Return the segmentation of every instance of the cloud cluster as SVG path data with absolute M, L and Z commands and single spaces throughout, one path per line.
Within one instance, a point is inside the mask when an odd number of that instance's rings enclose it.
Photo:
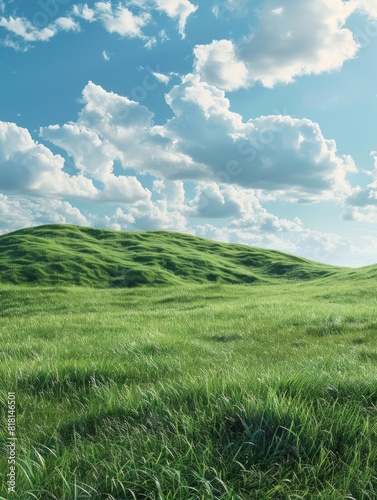
M 371 155 L 374 161 L 374 169 L 370 172 L 366 172 L 372 180 L 365 187 L 357 186 L 353 188 L 351 192 L 345 201 L 345 208 L 343 214 L 343 219 L 351 221 L 369 222 L 373 223 L 377 222 L 377 152 L 372 151 Z
M 72 12 L 74 16 L 79 17 L 89 22 L 100 21 L 109 33 L 115 33 L 123 37 L 137 38 L 145 38 L 142 29 L 151 21 L 151 16 L 148 12 L 143 12 L 139 15 L 137 15 L 132 12 L 125 6 L 121 4 L 114 5 L 109 1 L 107 2 L 96 2 L 91 9 L 87 4 L 81 5 L 75 5 Z
M 102 151 L 101 142 L 94 132 L 88 130 L 80 129 L 77 125 L 69 124 L 65 125 L 60 129 L 51 127 L 52 134 L 55 130 L 55 141 L 57 145 L 64 144 L 66 151 L 74 156 L 77 162 L 76 166 L 79 171 L 77 175 L 70 175 L 64 171 L 65 161 L 62 156 L 53 154 L 47 147 L 34 141 L 28 131 L 12 123 L 0 122 L 0 189 L 4 192 L 44 196 L 70 197 L 101 202 L 109 201 L 113 202 L 132 203 L 137 201 L 150 199 L 151 193 L 141 185 L 139 180 L 132 176 L 114 176 L 113 171 L 113 162 L 106 157 L 106 151 Z M 84 157 L 87 161 L 84 165 Z
M 337 155 L 335 142 L 324 138 L 318 125 L 307 119 L 295 119 L 289 116 L 274 115 L 261 117 L 244 122 L 240 115 L 230 111 L 230 103 L 223 91 L 200 80 L 197 76 L 187 75 L 180 85 L 175 86 L 167 96 L 167 101 L 175 115 L 160 132 L 165 137 L 170 137 L 180 152 L 190 157 L 193 162 L 206 167 L 202 174 L 208 180 L 238 185 L 245 188 L 249 188 L 279 191 L 280 197 L 310 201 L 329 198 L 340 192 L 346 192 L 350 189 L 346 179 L 347 173 L 357 170 L 351 158 Z
M 12 195 L 6 196 L 0 193 L 0 234 L 2 234 L 23 228 L 38 225 L 53 223 L 66 223 L 89 226 L 90 222 L 79 210 L 68 202 L 56 199 L 47 199 L 38 197 L 31 199 L 24 196 L 16 196 Z
M 106 227 L 117 230 L 138 230 L 142 231 L 151 230 L 167 230 L 174 231 L 189 232 L 186 219 L 178 210 L 170 210 L 165 200 L 160 200 L 153 203 L 150 201 L 145 203 L 141 203 L 131 206 L 126 209 L 122 208 L 117 208 L 111 217 L 105 217 Z
M 344 26 L 348 17 L 356 8 L 340 0 L 318 0 L 314 2 L 310 0 L 288 0 L 282 3 L 277 0 L 267 0 L 261 4 L 257 11 L 260 21 L 256 29 L 238 43 L 232 40 L 215 40 L 207 45 L 198 45 L 195 49 L 195 71 L 201 76 L 202 80 L 229 91 L 252 86 L 258 82 L 267 87 L 272 87 L 279 83 L 290 83 L 299 75 L 317 74 L 341 68 L 345 61 L 355 57 L 359 48 L 351 30 Z
M 47 147 L 34 141 L 28 131 L 12 123 L 0 122 L 0 190 L 28 194 L 58 195 L 63 196 L 72 196 L 90 198 L 95 196 L 96 190 L 92 182 L 88 179 L 81 175 L 75 176 L 70 176 L 63 171 L 64 165 L 64 159 L 59 155 L 54 155 Z
M 162 125 L 154 126 L 153 114 L 144 106 L 89 82 L 83 92 L 83 108 L 76 123 L 69 123 L 62 126 L 54 125 L 41 129 L 41 136 L 67 152 L 73 159 L 81 173 L 92 177 L 108 185 L 113 173 L 114 162 L 118 162 L 126 172 L 141 174 L 149 173 L 158 178 L 181 181 L 212 182 L 252 189 L 275 191 L 280 199 L 310 201 L 333 198 L 351 192 L 346 176 L 357 169 L 351 158 L 337 155 L 335 142 L 324 138 L 318 125 L 306 119 L 296 119 L 281 115 L 264 116 L 245 122 L 239 114 L 230 111 L 230 103 L 223 91 L 200 81 L 197 76 L 187 75 L 180 84 L 175 86 L 167 95 L 166 99 L 175 116 Z
M 360 10 L 366 13 L 373 19 L 377 19 L 377 5 L 375 1 L 376 0 L 354 0 L 350 3 L 353 3 L 355 5 L 356 9 Z
M 217 18 L 221 20 L 226 19 L 229 15 L 233 16 L 237 16 L 246 15 L 248 11 L 248 7 L 250 6 L 251 0 L 216 0 L 212 7 L 212 12 Z
M 197 7 L 188 0 L 132 0 L 122 3 L 108 0 L 95 2 L 91 6 L 86 3 L 74 4 L 71 10 L 47 24 L 43 22 L 46 26 L 40 27 L 41 20 L 46 21 L 58 15 L 60 11 L 60 6 L 55 4 L 44 7 L 44 3 L 39 2 L 43 9 L 35 14 L 32 21 L 24 17 L 12 16 L 0 16 L 0 27 L 4 28 L 8 34 L 2 44 L 17 50 L 27 50 L 32 42 L 47 42 L 61 31 L 79 31 L 81 27 L 79 21 L 94 22 L 100 22 L 108 33 L 130 38 L 139 38 L 145 41 L 145 46 L 150 49 L 158 40 L 153 36 L 148 36 L 144 33 L 144 29 L 153 23 L 153 13 L 160 12 L 177 22 L 180 35 L 184 39 L 186 24 L 189 16 L 196 12 Z M 5 4 L 0 2 L 0 13 L 4 14 Z M 136 8 L 137 12 L 131 10 Z
M 27 50 L 28 44 L 35 42 L 44 42 L 48 41 L 62 31 L 80 31 L 80 25 L 70 17 L 59 17 L 47 26 L 42 28 L 39 28 L 26 18 L 22 17 L 14 17 L 10 16 L 9 18 L 0 17 L 0 27 L 5 28 L 9 35 L 4 39 L 3 44 L 18 50 Z
M 188 18 L 197 11 L 198 7 L 193 4 L 188 0 L 131 0 L 131 4 L 139 7 L 145 9 L 145 8 L 154 9 L 165 14 L 170 18 L 178 21 L 178 28 L 182 38 L 185 38 L 185 29 Z
M 41 129 L 41 137 L 66 150 L 72 157 L 77 165 L 82 171 L 91 172 L 99 179 L 108 176 L 112 169 L 115 161 L 120 162 L 124 170 L 140 174 L 149 173 L 156 176 L 174 179 L 197 177 L 205 170 L 205 166 L 194 164 L 190 157 L 179 151 L 175 146 L 171 138 L 164 136 L 164 131 L 153 125 L 153 114 L 144 106 L 112 92 L 107 92 L 100 86 L 89 82 L 83 91 L 83 100 L 84 106 L 80 113 L 76 124 L 70 123 L 63 126 L 54 125 Z

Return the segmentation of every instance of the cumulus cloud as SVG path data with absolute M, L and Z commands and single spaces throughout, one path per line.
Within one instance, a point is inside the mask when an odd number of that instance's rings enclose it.
M 371 18 L 376 19 L 377 19 L 377 5 L 375 0 L 352 0 L 353 5 L 359 10 L 360 10 L 368 14 Z
M 179 32 L 183 39 L 185 36 L 185 28 L 188 18 L 191 14 L 195 13 L 198 7 L 193 5 L 189 0 L 154 0 L 157 8 L 162 11 L 166 13 L 169 17 L 178 19 Z
M 150 202 L 136 204 L 126 209 L 117 208 L 111 217 L 105 217 L 106 226 L 112 229 L 119 230 L 154 230 L 187 231 L 187 220 L 178 210 L 170 211 L 165 200 L 160 200 L 156 202 Z
M 37 193 L 42 193 L 46 195 L 51 195 L 85 197 L 94 197 L 97 191 L 92 182 L 88 179 L 81 175 L 75 176 L 70 176 L 63 171 L 64 159 L 59 155 L 55 155 L 45 146 L 34 141 L 29 132 L 13 123 L 0 122 L 0 189 L 5 191 L 30 194 Z
M 143 38 L 142 28 L 147 24 L 148 24 L 151 18 L 148 13 L 141 13 L 140 15 L 136 15 L 127 8 L 119 4 L 114 8 L 111 2 L 96 2 L 93 11 L 93 18 L 101 21 L 108 32 L 119 34 L 120 36 L 133 38 L 138 37 Z
M 176 181 L 188 180 L 233 185 L 247 189 L 256 189 L 276 192 L 280 198 L 310 202 L 332 198 L 349 193 L 350 189 L 346 176 L 357 169 L 350 157 L 338 155 L 335 142 L 324 138 L 318 125 L 306 119 L 297 119 L 287 116 L 264 116 L 245 122 L 239 114 L 230 111 L 230 104 L 223 91 L 200 81 L 197 76 L 187 75 L 180 84 L 175 86 L 167 95 L 166 99 L 175 116 L 163 125 L 154 126 L 153 114 L 144 106 L 89 82 L 83 92 L 83 108 L 76 123 L 46 127 L 40 132 L 43 138 L 64 149 L 74 158 L 76 166 L 83 172 L 103 181 L 112 172 L 114 161 L 119 162 L 125 170 L 151 174 L 161 179 Z
M 62 200 L 37 198 L 32 199 L 22 196 L 7 195 L 0 194 L 0 233 L 2 234 L 24 228 L 39 225 L 50 223 L 68 223 L 88 226 L 91 224 L 86 217 L 81 213 L 79 209 L 67 202 Z
M 304 230 L 300 235 L 295 246 L 295 253 L 303 257 L 316 261 L 338 264 L 340 265 L 342 259 L 348 256 L 352 251 L 353 246 L 350 240 L 335 233 L 329 233 L 310 230 Z
M 164 180 L 158 179 L 153 182 L 153 192 L 161 196 L 161 198 L 165 200 L 169 207 L 181 211 L 185 210 L 185 190 L 183 181 L 178 181 Z
M 198 10 L 189 0 L 130 0 L 126 6 L 120 3 L 115 7 L 111 1 L 96 2 L 93 7 L 89 7 L 88 4 L 74 5 L 72 14 L 89 22 L 100 21 L 108 32 L 117 34 L 124 37 L 139 38 L 147 39 L 143 32 L 143 28 L 152 21 L 152 11 L 158 11 L 162 12 L 170 18 L 177 20 L 179 32 L 184 39 L 185 35 L 185 27 L 189 16 Z M 147 45 L 148 49 L 156 43 L 155 37 L 149 37 Z M 138 8 L 140 13 L 136 14 L 128 8 L 133 6 Z
M 345 206 L 342 219 L 352 221 L 358 221 L 375 223 L 377 220 L 377 152 L 372 151 L 371 155 L 374 161 L 374 169 L 367 173 L 371 179 L 371 182 L 365 187 L 357 186 L 352 189 L 351 192 L 344 202 Z
M 343 220 L 346 221 L 369 223 L 373 223 L 373 224 L 377 222 L 377 206 L 373 206 L 369 205 L 365 207 L 361 207 L 349 205 L 344 208 L 342 215 Z
M 170 76 L 157 72 L 152 72 L 152 74 L 157 80 L 158 81 L 165 84 L 165 85 L 169 83 L 170 81 Z
M 44 128 L 41 132 L 42 136 L 56 145 L 65 149 L 75 158 L 81 161 L 81 168 L 86 170 L 91 168 L 88 164 L 94 164 L 90 157 L 91 153 L 97 155 L 99 159 L 97 163 L 99 169 L 110 168 L 114 160 L 119 160 L 124 168 L 141 173 L 148 173 L 172 179 L 194 178 L 204 174 L 205 165 L 195 164 L 190 157 L 182 153 L 175 147 L 172 139 L 164 136 L 165 128 L 155 127 L 153 123 L 153 114 L 144 106 L 112 92 L 107 92 L 101 87 L 90 82 L 83 91 L 83 100 L 84 106 L 80 113 L 77 124 L 69 124 L 65 129 L 66 133 L 69 127 L 71 135 L 74 129 L 75 139 L 62 133 L 62 127 L 56 126 Z M 82 156 L 82 152 L 72 149 L 72 141 L 80 141 L 85 141 L 85 160 Z M 80 131 L 85 131 L 83 136 Z
M 233 219 L 228 224 L 229 229 L 233 230 L 252 231 L 261 231 L 271 233 L 281 231 L 302 231 L 302 222 L 297 218 L 293 221 L 282 219 L 270 213 L 262 207 L 259 195 L 255 190 L 249 189 L 245 189 L 235 186 L 226 186 L 212 183 L 199 183 L 196 188 L 196 194 L 194 198 L 188 201 L 185 213 L 190 216 L 205 219 Z
M 85 20 L 85 21 L 92 22 L 96 20 L 96 11 L 88 6 L 87 4 L 78 4 L 73 6 L 73 10 L 72 11 L 73 15 L 74 15 L 81 18 Z
M 226 90 L 234 90 L 240 88 L 249 86 L 250 76 L 248 68 L 246 63 L 236 55 L 236 47 L 232 41 L 228 40 L 215 41 L 208 45 L 199 45 L 195 47 L 194 52 L 196 60 L 194 66 L 196 72 L 201 76 L 202 80 L 213 84 Z
M 0 26 L 6 29 L 11 36 L 16 36 L 16 40 L 8 37 L 5 41 L 5 45 L 12 46 L 15 48 L 26 47 L 19 44 L 17 38 L 27 43 L 38 42 L 44 42 L 48 41 L 55 36 L 61 31 L 78 31 L 81 27 L 69 17 L 60 17 L 44 28 L 39 28 L 27 19 L 23 17 L 14 17 L 10 16 L 9 18 L 0 17 Z
M 197 11 L 198 7 L 193 4 L 188 0 L 132 0 L 132 4 L 136 5 L 143 8 L 150 8 L 155 9 L 164 13 L 169 17 L 178 21 L 178 28 L 182 38 L 185 38 L 185 29 L 188 17 Z
M 278 190 L 286 193 L 286 197 L 309 201 L 332 197 L 337 192 L 346 192 L 350 189 L 346 179 L 347 173 L 355 171 L 356 167 L 350 157 L 338 156 L 335 142 L 324 138 L 318 125 L 307 119 L 295 119 L 289 116 L 274 115 L 261 117 L 244 122 L 240 115 L 230 111 L 230 103 L 223 91 L 199 80 L 197 76 L 187 75 L 181 84 L 174 87 L 167 96 L 167 101 L 175 115 L 166 125 L 162 135 L 173 138 L 175 146 L 182 153 L 190 157 L 195 164 L 205 165 L 207 179 L 253 189 Z
M 64 171 L 65 161 L 62 156 L 53 154 L 47 147 L 34 141 L 28 131 L 12 123 L 0 122 L 0 189 L 4 192 L 42 196 L 72 197 L 101 202 L 110 202 L 133 203 L 142 200 L 150 200 L 151 192 L 143 187 L 139 180 L 133 176 L 116 176 L 113 171 L 115 151 L 111 145 L 103 144 L 99 137 L 93 132 L 73 124 L 67 124 L 60 128 L 52 126 L 46 129 L 44 135 L 54 137 L 55 144 L 63 147 L 75 160 L 75 166 L 80 172 L 76 175 L 70 175 Z
M 157 42 L 157 37 L 145 35 L 144 28 L 153 23 L 153 14 L 160 11 L 177 22 L 179 32 L 184 39 L 185 35 L 185 29 L 188 17 L 197 11 L 197 7 L 188 0 L 130 0 L 126 2 L 114 2 L 109 0 L 74 5 L 66 17 L 59 17 L 46 26 L 41 27 L 37 26 L 37 14 L 34 18 L 35 23 L 25 17 L 0 15 L 0 26 L 8 32 L 8 36 L 3 40 L 2 44 L 13 49 L 26 51 L 32 42 L 47 42 L 61 31 L 80 31 L 80 25 L 76 19 L 88 22 L 100 22 L 109 33 L 130 38 L 139 38 L 145 41 L 145 48 L 152 48 Z M 168 38 L 163 28 L 160 32 L 161 41 Z M 0 5 L 0 14 L 4 14 L 5 5 L 1 0 Z M 47 24 L 48 16 L 42 12 Z M 56 8 L 53 13 L 58 14 L 60 9 Z
M 240 195 L 239 190 L 232 186 L 228 186 L 224 188 L 213 182 L 206 184 L 199 184 L 196 189 L 196 196 L 190 201 L 188 213 L 192 216 L 203 218 L 219 218 L 240 217 L 247 210 L 244 201 Z M 249 203 L 255 193 L 251 193 L 247 203 Z
M 41 134 L 53 137 L 55 144 L 68 150 L 80 173 L 76 176 L 70 176 L 63 171 L 63 158 L 34 141 L 26 130 L 11 124 L 0 123 L 0 188 L 10 193 L 14 191 L 17 195 L 0 195 L 0 232 L 8 232 L 22 227 L 53 222 L 89 225 L 100 225 L 119 230 L 144 230 L 163 229 L 191 233 L 221 241 L 240 242 L 251 245 L 291 252 L 316 260 L 338 263 L 343 259 L 361 259 L 361 253 L 357 254 L 349 241 L 335 234 L 315 232 L 306 229 L 299 218 L 291 220 L 269 213 L 261 204 L 261 192 L 253 189 L 209 181 L 198 181 L 193 194 L 191 184 L 188 195 L 184 181 L 165 178 L 155 179 L 153 183 L 153 194 L 142 186 L 140 180 L 133 176 L 115 175 L 113 158 L 119 151 L 97 133 L 81 124 L 67 124 L 61 127 L 55 126 L 44 129 Z M 69 203 L 60 199 L 63 195 L 73 197 L 85 197 L 93 202 L 118 201 L 122 204 L 110 215 L 96 216 L 86 216 Z M 101 112 L 96 101 L 83 110 L 83 118 L 96 124 L 93 113 Z M 143 119 L 137 113 L 132 121 L 143 123 L 149 116 L 145 109 Z M 200 224 L 200 222 L 209 220 L 222 222 L 221 228 L 209 223 Z M 29 199 L 18 194 L 24 193 L 34 198 Z M 118 109 L 116 95 L 112 104 Z M 198 220 L 199 224 L 191 225 L 193 220 Z M 80 179 L 88 184 L 79 184 Z M 120 131 L 123 138 L 125 131 Z
M 151 193 L 141 185 L 140 181 L 132 176 L 126 176 L 114 175 L 114 163 L 119 157 L 117 149 L 107 141 L 101 139 L 97 133 L 83 125 L 79 124 L 70 123 L 62 126 L 55 125 L 47 127 L 41 130 L 41 136 L 63 149 L 74 159 L 75 165 L 80 171 L 80 173 L 102 183 L 103 187 L 95 196 L 96 201 L 105 201 L 129 203 L 133 203 L 139 200 L 145 200 L 150 198 Z
M 215 40 L 210 44 L 197 46 L 194 51 L 195 59 L 195 70 L 204 81 L 230 91 L 260 83 L 267 87 L 272 87 L 279 83 L 290 83 L 298 76 L 308 74 L 317 74 L 341 68 L 345 61 L 355 57 L 359 47 L 353 36 L 352 31 L 345 27 L 346 19 L 356 9 L 340 0 L 318 0 L 314 2 L 310 0 L 288 0 L 282 4 L 277 0 L 266 0 L 258 9 L 257 13 L 260 18 L 259 26 L 239 43 L 229 40 Z M 236 72 L 228 71 L 229 66 Z
M 97 133 L 81 124 L 69 123 L 62 126 L 54 125 L 41 129 L 41 137 L 48 140 L 64 150 L 74 159 L 76 168 L 100 180 L 104 179 L 112 172 L 114 162 L 118 156 L 116 148 L 110 144 L 101 140 Z

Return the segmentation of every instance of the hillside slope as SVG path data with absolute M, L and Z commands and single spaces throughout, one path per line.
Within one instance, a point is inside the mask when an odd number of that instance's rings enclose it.
M 159 231 L 136 233 L 87 228 L 70 225 L 46 225 L 21 230 L 0 236 L 0 283 L 50 285 L 60 284 L 99 287 L 132 287 L 144 284 L 172 284 L 216 282 L 242 284 L 306 280 L 343 274 L 345 269 L 320 264 L 276 251 L 265 250 L 241 245 L 220 243 L 189 235 L 164 231 Z

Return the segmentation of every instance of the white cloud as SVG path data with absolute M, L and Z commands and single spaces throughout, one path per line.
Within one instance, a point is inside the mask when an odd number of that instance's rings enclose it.
M 294 253 L 296 249 L 296 245 L 288 238 L 281 237 L 275 234 L 263 233 L 256 231 L 251 231 L 248 230 L 244 231 L 232 231 L 230 242 L 236 242 L 252 246 L 274 250 L 278 250 L 283 252 Z
M 115 148 L 103 142 L 94 132 L 73 124 L 67 124 L 62 127 L 52 126 L 45 129 L 42 133 L 43 137 L 54 139 L 56 145 L 61 146 L 74 158 L 76 167 L 79 171 L 79 175 L 70 175 L 64 171 L 65 162 L 62 156 L 53 154 L 47 147 L 34 141 L 27 130 L 19 127 L 15 124 L 11 123 L 0 122 L 0 189 L 4 192 L 42 196 L 71 197 L 85 199 L 100 202 L 110 202 L 133 203 L 150 200 L 151 194 L 149 190 L 145 189 L 137 178 L 133 176 L 116 176 L 113 171 Z
M 79 25 L 70 18 L 65 17 L 61 17 L 57 19 L 52 23 L 46 27 L 40 29 L 32 24 L 28 19 L 20 17 L 14 17 L 10 16 L 9 18 L 1 17 L 0 20 L 0 27 L 4 28 L 12 35 L 14 35 L 22 39 L 25 43 L 40 42 L 44 42 L 48 41 L 61 31 L 77 31 L 80 29 Z M 20 44 L 16 40 L 8 39 L 7 45 L 11 47 L 12 43 L 14 48 Z
M 158 9 L 166 13 L 169 17 L 178 19 L 179 32 L 183 39 L 185 36 L 185 28 L 188 18 L 191 14 L 195 13 L 198 7 L 193 5 L 189 0 L 154 0 L 157 8 Z
M 352 244 L 350 240 L 335 233 L 329 233 L 309 230 L 305 230 L 300 235 L 296 244 L 295 253 L 301 256 L 318 262 L 337 263 L 341 266 L 341 260 L 352 251 Z
M 292 221 L 284 218 L 280 218 L 270 213 L 263 207 L 257 194 L 254 190 L 248 189 L 244 189 L 234 186 L 220 186 L 215 183 L 205 184 L 199 184 L 196 189 L 196 194 L 195 198 L 189 201 L 188 206 L 185 213 L 191 216 L 214 220 L 219 219 L 228 218 L 232 219 L 226 226 L 230 239 L 232 234 L 267 233 L 273 234 L 279 232 L 299 232 L 303 231 L 303 226 L 301 220 L 296 218 Z
M 100 21 L 108 32 L 117 34 L 123 37 L 140 38 L 147 40 L 146 44 L 146 48 L 152 48 L 157 42 L 156 37 L 146 37 L 143 32 L 143 28 L 152 22 L 152 12 L 157 11 L 165 13 L 168 17 L 177 20 L 179 32 L 184 39 L 185 35 L 185 27 L 189 16 L 198 10 L 189 0 L 130 0 L 126 6 L 120 3 L 115 7 L 111 1 L 103 1 L 94 3 L 93 7 L 89 7 L 88 4 L 74 6 L 72 12 L 73 15 L 81 18 L 89 22 Z M 127 7 L 138 7 L 141 12 L 137 15 Z M 161 29 L 160 34 L 160 39 L 167 39 L 166 32 Z
M 73 19 L 77 18 L 88 22 L 100 22 L 109 33 L 131 38 L 139 38 L 145 41 L 145 47 L 149 49 L 155 46 L 157 42 L 156 36 L 145 36 L 144 28 L 153 23 L 153 12 L 162 12 L 178 23 L 179 32 L 184 39 L 185 35 L 185 27 L 189 16 L 196 12 L 197 7 L 188 0 L 131 0 L 127 2 L 116 2 L 108 1 L 95 1 L 90 7 L 87 3 L 73 5 L 69 17 L 59 17 L 48 25 L 42 28 L 37 27 L 28 19 L 24 17 L 8 17 L 0 16 L 0 27 L 7 29 L 8 35 L 1 44 L 19 50 L 26 50 L 32 42 L 45 42 L 57 35 L 61 31 L 80 31 L 80 24 Z M 161 41 L 168 39 L 166 32 L 163 28 L 159 33 Z M 0 13 L 4 13 L 4 4 L 0 2 Z M 138 9 L 137 13 L 130 9 L 132 6 Z
M 212 11 L 216 18 L 221 19 L 221 20 L 226 18 L 230 15 L 233 16 L 237 16 L 246 15 L 248 11 L 248 7 L 250 6 L 251 0 L 217 0 L 212 7 Z
M 167 75 L 157 72 L 152 72 L 152 74 L 158 81 L 162 83 L 167 84 L 170 82 L 170 77 Z
M 178 211 L 169 211 L 166 201 L 161 200 L 154 203 L 150 201 L 145 203 L 141 203 L 130 207 L 126 210 L 125 209 L 117 208 L 113 215 L 105 218 L 106 226 L 113 229 L 122 230 L 154 230 L 187 231 L 186 220 L 184 216 Z
M 104 50 L 103 50 L 102 54 L 103 58 L 105 61 L 109 61 L 110 59 L 110 57 L 108 53 Z
M 291 233 L 303 231 L 303 226 L 301 220 L 297 217 L 293 221 L 285 218 L 280 218 L 273 214 L 267 212 L 267 210 L 261 206 L 259 200 L 254 209 L 245 215 L 244 218 L 233 220 L 229 225 L 230 228 L 244 232 L 254 232 L 272 234 L 284 232 L 291 232 Z
M 101 87 L 90 82 L 83 91 L 83 107 L 76 124 L 70 123 L 63 126 L 51 126 L 41 130 L 42 137 L 64 149 L 74 158 L 77 168 L 103 182 L 112 170 L 114 161 L 118 161 L 125 170 L 141 173 L 149 173 L 161 179 L 201 181 L 276 192 L 281 199 L 308 201 L 337 198 L 352 193 L 346 179 L 347 173 L 357 170 L 351 158 L 337 155 L 335 142 L 324 138 L 318 125 L 306 119 L 294 119 L 288 116 L 264 116 L 245 122 L 239 114 L 230 111 L 230 104 L 223 91 L 199 81 L 198 77 L 187 75 L 181 84 L 174 87 L 167 96 L 167 101 L 175 116 L 164 125 L 154 126 L 152 113 L 144 106 L 111 92 L 107 92 Z
M 232 186 L 228 186 L 224 188 L 213 182 L 208 184 L 199 184 L 196 189 L 196 196 L 189 204 L 190 208 L 188 212 L 189 215 L 202 218 L 219 218 L 240 217 L 244 213 L 246 208 L 240 196 L 239 190 Z M 253 196 L 254 196 L 254 193 L 249 193 Z
M 153 191 L 161 196 L 162 199 L 166 201 L 169 207 L 180 211 L 185 210 L 185 192 L 184 185 L 183 181 L 178 181 L 164 180 L 158 179 L 153 182 Z
M 153 36 L 151 38 L 150 36 L 144 45 L 144 49 L 145 48 L 149 50 L 153 48 L 157 43 L 157 38 Z
M 353 4 L 354 4 L 356 8 L 366 13 L 372 18 L 377 19 L 377 5 L 375 0 L 351 0 Z
M 96 195 L 96 190 L 91 181 L 83 176 L 70 176 L 63 171 L 64 159 L 59 155 L 55 155 L 46 147 L 34 141 L 27 130 L 19 127 L 13 123 L 0 122 L 0 190 L 12 192 L 33 194 L 85 197 L 92 197 Z
M 136 38 L 134 37 L 144 38 L 142 31 L 143 27 L 148 24 L 151 18 L 148 13 L 143 13 L 138 16 L 132 13 L 128 8 L 123 6 L 120 4 L 114 9 L 111 2 L 95 2 L 94 17 L 102 22 L 106 30 L 110 33 L 115 33 L 125 37 Z
M 193 227 L 194 233 L 197 236 L 202 237 L 207 239 L 211 239 L 216 241 L 228 243 L 229 241 L 229 235 L 227 231 L 222 228 L 216 227 L 211 224 L 207 223 L 207 224 L 195 226 Z
M 206 166 L 196 164 L 189 157 L 175 148 L 171 138 L 163 136 L 165 128 L 153 127 L 153 114 L 144 106 L 112 92 L 107 92 L 101 87 L 89 82 L 83 92 L 84 107 L 80 113 L 77 124 L 66 124 L 70 127 L 76 126 L 80 130 L 85 130 L 84 135 L 80 135 L 76 131 L 77 139 L 66 136 L 62 138 L 61 133 L 62 127 L 57 126 L 44 128 L 41 135 L 60 147 L 64 148 L 73 156 L 80 157 L 79 153 L 72 151 L 72 141 L 83 140 L 91 152 L 95 151 L 101 160 L 111 165 L 114 160 L 119 160 L 122 164 L 123 168 L 141 173 L 148 173 L 172 179 L 181 179 L 202 176 Z M 90 158 L 86 152 L 85 163 L 91 162 Z M 85 165 L 86 170 L 91 167 Z
M 246 64 L 236 56 L 236 48 L 232 41 L 226 40 L 214 41 L 208 45 L 200 45 L 195 47 L 194 52 L 196 60 L 194 66 L 196 72 L 201 76 L 202 80 L 214 84 L 218 87 L 228 90 L 233 90 L 242 87 L 247 87 L 249 84 L 249 71 Z
M 78 23 L 77 23 L 72 19 L 68 17 L 59 17 L 54 21 L 54 25 L 59 28 L 63 31 L 79 31 L 80 27 Z
M 351 157 L 341 157 L 337 155 L 335 142 L 324 138 L 318 125 L 307 119 L 295 119 L 289 116 L 274 115 L 261 117 L 244 122 L 240 115 L 230 111 L 230 104 L 223 91 L 200 81 L 197 76 L 187 75 L 181 84 L 174 87 L 167 96 L 167 101 L 175 115 L 160 132 L 174 142 L 175 149 L 187 156 L 197 165 L 205 165 L 206 169 L 202 174 L 202 179 L 211 180 L 222 183 L 233 184 L 246 188 L 282 191 L 289 198 L 310 201 L 333 197 L 351 191 L 346 179 L 347 173 L 357 171 Z
M 73 15 L 74 15 L 83 19 L 89 22 L 94 22 L 96 18 L 96 14 L 94 9 L 89 8 L 87 4 L 81 5 L 83 4 L 73 5 L 73 9 L 72 11 Z
M 166 32 L 166 29 L 161 29 L 163 30 L 160 30 L 158 34 L 160 38 L 161 43 L 162 42 L 166 42 L 166 41 L 170 40 L 170 39 Z
M 57 125 L 47 127 L 41 130 L 41 136 L 58 146 L 62 148 L 74 159 L 76 167 L 80 170 L 81 174 L 89 176 L 93 179 L 102 183 L 103 187 L 95 196 L 96 201 L 103 201 L 129 203 L 133 203 L 140 200 L 148 200 L 151 195 L 150 191 L 144 189 L 139 180 L 131 176 L 117 176 L 113 174 L 114 163 L 119 157 L 117 149 L 107 141 L 101 139 L 97 133 L 82 125 L 70 123 L 61 127 Z
M 186 37 L 185 36 L 185 29 L 187 21 L 190 15 L 191 15 L 197 11 L 198 7 L 194 5 L 188 0 L 132 0 L 130 4 L 136 5 L 142 8 L 146 8 L 155 9 L 164 13 L 170 18 L 178 20 L 178 28 L 182 38 Z
M 260 23 L 258 27 L 238 44 L 230 40 L 214 40 L 210 45 L 198 45 L 194 51 L 196 59 L 195 68 L 203 80 L 227 90 L 233 90 L 254 85 L 258 82 L 269 88 L 279 83 L 290 83 L 298 76 L 308 74 L 317 74 L 340 69 L 345 61 L 355 57 L 359 47 L 350 30 L 344 26 L 347 18 L 352 12 L 349 5 L 339 0 L 300 0 L 285 0 L 283 11 L 281 2 L 274 0 L 266 0 L 259 9 Z M 227 71 L 229 67 L 235 71 Z
M 74 159 L 76 168 L 85 173 L 97 179 L 102 180 L 106 178 L 106 176 L 112 172 L 114 161 L 117 160 L 117 150 L 110 144 L 103 142 L 99 136 L 94 131 L 87 128 L 85 126 L 72 123 L 69 123 L 62 126 L 54 125 L 45 128 L 41 130 L 41 137 L 52 142 L 57 146 L 63 149 Z
M 374 169 L 369 172 L 365 172 L 371 177 L 372 181 L 364 188 L 359 186 L 354 187 L 345 201 L 345 206 L 343 214 L 343 219 L 353 221 L 368 222 L 373 223 L 377 222 L 377 152 L 372 151 L 371 155 L 374 161 Z
M 377 220 L 377 206 L 359 207 L 350 205 L 345 207 L 342 216 L 343 220 L 346 221 L 359 222 L 376 224 Z
M 32 199 L 21 196 L 7 196 L 0 193 L 0 233 L 2 234 L 27 227 L 51 223 L 68 223 L 89 226 L 90 222 L 78 209 L 66 201 L 51 199 L 36 198 Z

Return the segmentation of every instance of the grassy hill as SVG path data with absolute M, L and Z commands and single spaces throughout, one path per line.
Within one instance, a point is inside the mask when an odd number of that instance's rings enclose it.
M 0 237 L 0 283 L 47 285 L 73 285 L 103 288 L 111 287 L 126 288 L 149 284 L 171 284 L 208 283 L 212 282 L 238 284 L 267 283 L 313 279 L 344 274 L 344 269 L 321 264 L 279 252 L 249 247 L 244 245 L 220 243 L 185 234 L 161 231 L 136 233 L 105 230 L 66 225 L 46 225 L 20 230 Z

